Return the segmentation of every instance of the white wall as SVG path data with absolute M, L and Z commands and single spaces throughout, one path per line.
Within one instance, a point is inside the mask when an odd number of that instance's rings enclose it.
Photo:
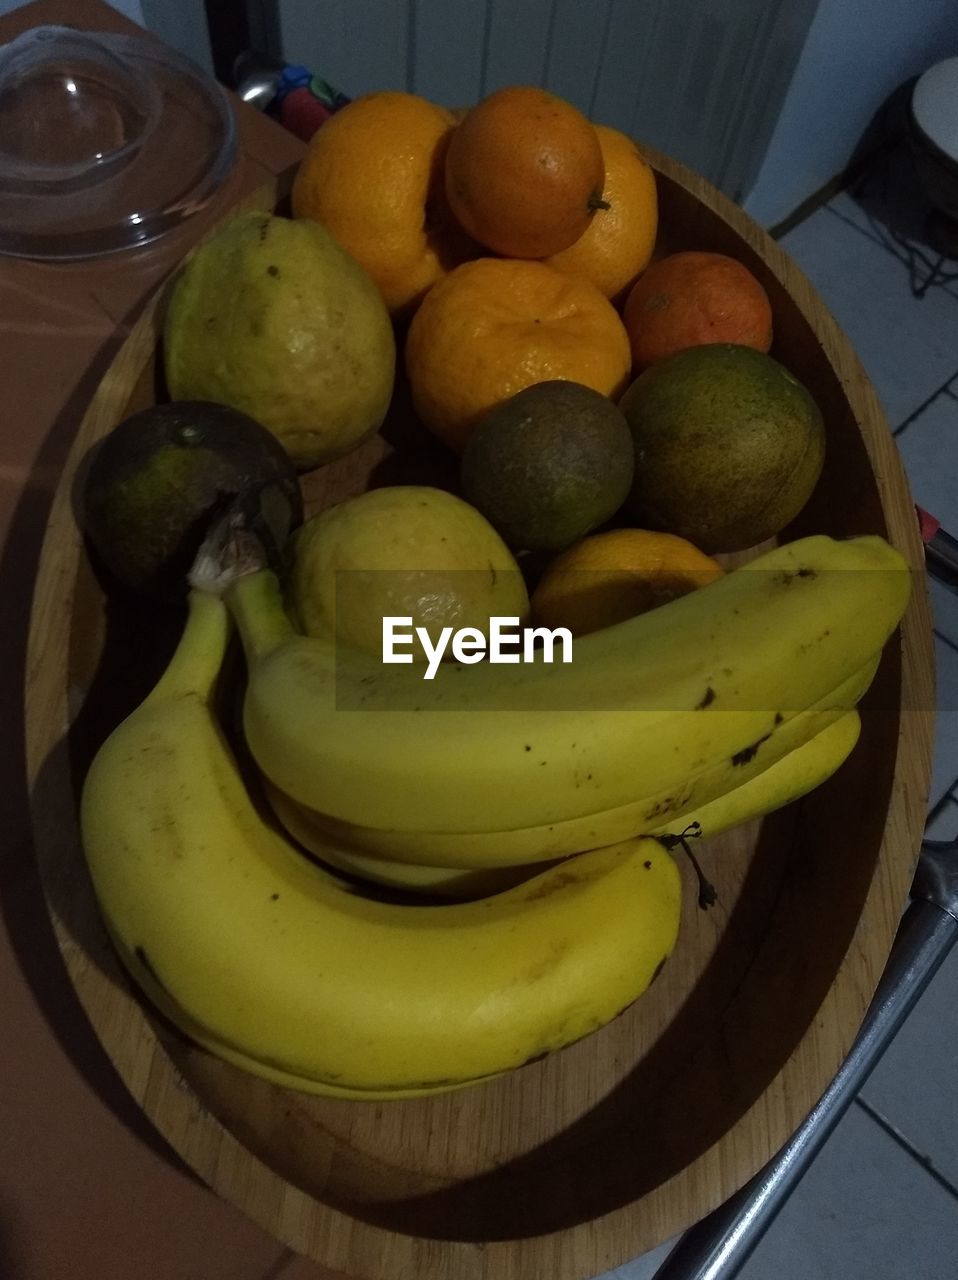
M 133 0 L 141 6 L 144 15 L 143 24 L 159 38 L 212 75 L 213 67 L 204 5 L 198 0 Z M 238 8 L 246 0 L 234 0 Z
M 376 89 L 405 89 L 451 105 L 466 106 L 505 84 L 539 83 L 571 101 L 597 121 L 617 127 L 681 159 L 736 196 L 750 188 L 807 33 L 815 0 L 564 0 L 276 0 L 284 57 L 308 66 L 351 97 Z
M 765 226 L 777 223 L 844 169 L 873 116 L 895 88 L 939 60 L 958 53 L 958 0 L 821 0 L 756 182 L 743 202 L 747 211 Z
M 143 10 L 140 0 L 107 0 L 107 3 L 133 21 L 145 26 Z

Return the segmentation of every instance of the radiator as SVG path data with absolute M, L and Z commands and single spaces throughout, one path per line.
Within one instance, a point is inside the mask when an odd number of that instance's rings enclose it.
M 738 200 L 749 190 L 760 164 L 819 0 L 280 0 L 276 10 L 283 57 L 309 66 L 351 97 L 378 89 L 402 89 L 453 106 L 467 105 L 505 84 L 540 84 L 573 102 L 595 121 L 616 127 L 682 160 Z

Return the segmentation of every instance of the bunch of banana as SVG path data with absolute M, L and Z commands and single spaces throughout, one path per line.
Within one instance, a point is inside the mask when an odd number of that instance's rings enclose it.
M 510 1070 L 601 1027 L 644 991 L 676 943 L 681 879 L 663 840 L 697 823 L 707 836 L 786 804 L 830 776 L 855 746 L 860 724 L 856 707 L 907 604 L 911 577 L 902 559 L 879 537 L 840 541 L 813 537 L 785 546 L 689 596 L 577 642 L 573 665 L 444 667 L 427 683 L 416 668 L 393 667 L 292 630 L 276 578 L 266 570 L 213 576 L 225 599 L 194 588 L 183 641 L 157 689 L 104 743 L 85 782 L 81 815 L 84 846 L 104 917 L 124 962 L 154 1002 L 200 1044 L 247 1069 L 293 1087 L 350 1098 L 389 1098 L 454 1088 Z M 243 718 L 247 745 L 265 783 L 250 793 L 213 712 L 212 695 L 227 643 L 230 612 L 238 625 L 249 668 Z M 356 880 L 468 900 L 429 905 L 379 900 Z
M 677 831 L 696 820 L 709 835 L 792 800 L 830 776 L 852 749 L 859 728 L 855 707 L 873 680 L 881 652 L 908 603 L 911 577 L 901 557 L 883 539 L 811 537 L 780 547 L 711 585 L 646 614 L 578 640 L 572 665 L 444 667 L 427 683 L 413 667 L 386 667 L 367 655 L 337 651 L 333 641 L 297 635 L 286 617 L 277 580 L 266 571 L 242 577 L 227 593 L 246 651 L 249 674 L 243 721 L 251 752 L 270 783 L 283 821 L 307 847 L 340 868 L 383 883 L 453 890 L 470 883 L 461 873 L 521 868 L 633 837 Z
M 256 808 L 210 705 L 229 630 L 226 607 L 214 596 L 194 592 L 184 637 L 166 673 L 148 698 L 110 735 L 93 762 L 82 794 L 81 823 L 85 853 L 104 919 L 128 971 L 161 1010 L 202 1046 L 251 1072 L 299 1089 L 348 1098 L 394 1098 L 453 1088 L 505 1072 L 573 1041 L 609 1021 L 644 991 L 674 947 L 680 914 L 680 876 L 671 855 L 655 840 L 621 842 L 545 869 L 508 891 L 470 902 L 433 906 L 375 902 L 307 858 Z
M 561 859 L 502 865 L 490 856 L 498 836 L 507 847 L 510 837 L 519 837 L 518 844 L 532 852 L 536 847 L 549 848 L 552 830 L 488 833 L 489 857 L 484 865 L 476 840 L 463 836 L 462 855 L 475 857 L 477 866 L 466 868 L 417 864 L 365 851 L 364 831 L 359 829 L 351 843 L 349 832 L 294 801 L 267 782 L 266 792 L 278 820 L 295 841 L 317 858 L 360 881 L 442 898 L 465 898 L 499 892 L 526 879 Z M 698 835 L 713 836 L 763 816 L 802 797 L 828 779 L 844 763 L 858 741 L 861 723 L 857 710 L 851 709 L 740 784 L 671 820 L 650 823 L 644 834 L 671 839 L 691 829 Z M 610 816 L 597 814 L 587 848 L 601 847 L 605 842 L 600 831 Z

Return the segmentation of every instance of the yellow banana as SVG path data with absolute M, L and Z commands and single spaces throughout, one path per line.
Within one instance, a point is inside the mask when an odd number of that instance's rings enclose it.
M 353 878 L 397 890 L 449 899 L 470 899 L 504 891 L 540 872 L 549 864 L 540 862 L 530 865 L 495 865 L 472 868 L 424 865 L 366 853 L 329 834 L 322 822 L 317 822 L 312 813 L 266 782 L 265 789 L 272 810 L 290 836 L 308 852 L 333 868 Z
M 572 664 L 443 664 L 433 680 L 423 680 L 421 668 L 385 666 L 374 657 L 294 632 L 283 610 L 277 582 L 266 571 L 241 577 L 227 593 L 247 651 L 249 672 L 243 719 L 251 752 L 269 779 L 294 800 L 340 821 L 380 829 L 450 833 L 538 827 L 626 806 L 638 795 L 668 794 L 685 780 L 753 748 L 780 724 L 815 704 L 859 670 L 892 634 L 908 602 L 911 576 L 903 559 L 881 538 L 868 536 L 841 541 L 812 536 L 776 549 L 722 579 L 648 613 L 576 640 Z
M 860 734 L 860 716 L 851 709 L 745 781 L 707 802 L 696 805 L 665 821 L 651 824 L 642 833 L 649 836 L 679 835 L 694 823 L 703 837 L 716 835 L 780 808 L 813 790 L 836 771 L 852 751 Z M 428 895 L 464 898 L 501 890 L 530 877 L 545 864 L 537 863 L 508 866 L 492 862 L 487 853 L 484 867 L 472 869 L 417 864 L 365 853 L 331 834 L 328 822 L 268 785 L 269 800 L 284 827 L 306 850 L 348 874 L 378 884 Z M 489 842 L 518 833 L 489 833 Z
M 432 868 L 437 881 L 440 867 L 480 871 L 551 860 L 673 825 L 687 812 L 716 799 L 762 775 L 769 767 L 813 738 L 855 706 L 870 685 L 880 658 L 876 654 L 848 679 L 813 706 L 783 722 L 746 751 L 724 757 L 709 768 L 682 776 L 666 791 L 640 797 L 611 810 L 531 828 L 455 833 L 377 829 L 343 822 L 302 805 L 283 798 L 284 814 L 299 820 L 294 835 L 337 866 L 335 854 L 381 860 L 382 866 L 355 867 L 356 873 L 387 883 L 401 884 L 404 874 L 402 868 L 389 869 L 389 863 L 405 863 Z M 333 852 L 331 856 L 319 853 L 318 844 Z
M 660 836 L 681 834 L 693 824 L 699 826 L 701 837 L 708 838 L 774 811 L 806 795 L 836 772 L 852 752 L 860 735 L 861 720 L 857 711 L 852 709 L 805 743 L 772 764 L 760 774 L 711 801 L 688 811 L 679 817 L 650 829 L 646 834 Z
M 450 1092 L 471 1085 L 478 1085 L 507 1073 L 500 1072 L 477 1080 L 415 1088 L 406 1088 L 366 1090 L 341 1086 L 295 1074 L 254 1059 L 230 1046 L 218 1042 L 202 1028 L 193 1028 L 189 1033 L 196 1042 L 213 1054 L 251 1074 L 283 1087 L 306 1093 L 344 1100 L 375 1102 L 416 1098 Z M 164 1010 L 164 996 L 162 992 L 150 993 L 148 975 L 144 975 L 143 989 L 159 1010 Z M 167 1012 L 167 1016 L 173 1021 L 173 1015 Z
M 569 860 L 504 893 L 467 903 L 412 907 L 369 900 L 294 849 L 253 804 L 210 706 L 228 635 L 227 611 L 215 597 L 193 592 L 186 631 L 171 665 L 150 696 L 111 734 L 94 759 L 82 790 L 81 827 L 86 856 L 103 916 L 130 972 L 165 1012 L 196 1040 L 262 1074 L 342 1096 L 385 1097 L 468 1083 L 521 1066 L 602 1026 L 642 993 L 676 944 L 682 882 L 671 856 L 654 840 L 632 840 Z
M 852 751 L 859 737 L 860 719 L 857 712 L 851 711 L 810 740 L 769 767 L 764 773 L 671 824 L 672 833 L 680 834 L 695 822 L 700 826 L 702 837 L 706 838 L 773 811 L 809 792 L 836 771 Z M 235 1064 L 285 1087 L 337 1097 L 361 1100 L 369 1096 L 361 1091 L 319 1085 L 314 1081 L 264 1066 L 235 1051 L 210 1042 L 199 1028 L 197 1038 L 208 1047 Z M 424 1089 L 397 1090 L 388 1095 L 395 1098 L 414 1097 L 446 1091 L 457 1086 L 447 1085 Z M 155 1002 L 162 1007 L 164 994 L 158 990 L 154 995 Z M 412 869 L 406 864 L 397 864 L 399 875 Z M 424 868 L 428 872 L 445 869 Z

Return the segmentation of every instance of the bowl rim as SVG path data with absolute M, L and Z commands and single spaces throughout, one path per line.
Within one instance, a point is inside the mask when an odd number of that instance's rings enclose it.
M 478 1244 L 409 1236 L 357 1219 L 299 1190 L 259 1158 L 209 1110 L 183 1077 L 137 997 L 111 983 L 78 945 L 61 918 L 47 885 L 63 857 L 64 834 L 32 800 L 36 778 L 72 721 L 60 638 L 70 633 L 73 579 L 84 554 L 69 502 L 69 481 L 78 462 L 76 440 L 55 496 L 41 553 L 29 630 L 25 719 L 28 775 L 35 844 L 47 904 L 71 980 L 98 1036 L 134 1099 L 173 1148 L 211 1188 L 284 1243 L 328 1267 L 373 1280 L 409 1273 L 442 1280 L 453 1274 L 471 1280 L 504 1280 L 527 1275 L 532 1264 L 566 1280 L 598 1274 L 654 1247 L 641 1231 L 634 1202 L 545 1236 Z M 926 694 L 935 670 L 927 589 L 914 591 L 900 630 L 902 704 L 888 814 L 874 873 L 853 937 L 815 1018 L 764 1092 L 710 1148 L 643 1198 L 661 1241 L 690 1225 L 677 1208 L 691 1194 L 700 1217 L 721 1204 L 781 1147 L 818 1099 L 850 1047 L 890 951 L 919 853 L 930 777 L 933 719 Z M 638 144 L 657 175 L 704 203 L 755 254 L 790 297 L 817 338 L 855 416 L 879 490 L 889 538 L 924 582 L 923 550 L 904 469 L 876 397 L 858 358 L 806 278 L 765 231 L 702 177 L 643 144 Z M 130 368 L 145 369 L 158 339 L 157 311 L 168 280 L 149 302 L 116 358 Z M 122 1056 L 101 1032 L 107 1010 L 121 1010 L 136 1030 Z M 721 1158 L 721 1145 L 733 1135 L 747 1135 L 750 1158 L 727 1164 Z M 269 186 L 230 210 L 275 207 L 277 190 Z M 94 397 L 80 425 L 78 441 L 97 420 L 98 400 Z M 76 789 L 64 763 L 58 782 L 76 798 Z M 826 1024 L 832 1032 L 823 1046 L 815 1031 Z

